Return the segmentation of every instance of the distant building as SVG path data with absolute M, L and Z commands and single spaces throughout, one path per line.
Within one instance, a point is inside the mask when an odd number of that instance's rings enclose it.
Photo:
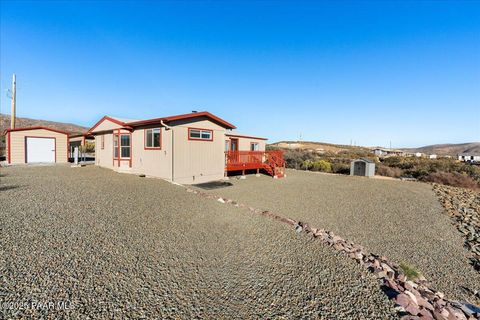
M 427 157 L 430 159 L 437 159 L 437 155 L 435 154 L 431 154 Z
M 466 162 L 480 162 L 480 154 L 476 153 L 460 153 L 462 154 L 458 154 L 458 160 Z
M 385 148 L 381 148 L 377 147 L 372 149 L 371 149 L 374 154 L 375 155 L 379 157 L 398 156 L 404 156 L 405 154 L 405 152 L 401 150 L 391 149 Z
M 423 157 L 425 156 L 425 154 L 420 152 L 419 152 L 418 152 L 414 153 L 415 158 L 416 157 L 420 157 L 418 158 Z

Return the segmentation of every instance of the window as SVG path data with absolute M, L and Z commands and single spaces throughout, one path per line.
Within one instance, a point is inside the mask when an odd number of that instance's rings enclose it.
M 155 128 L 151 129 L 146 129 L 145 132 L 145 149 L 160 149 L 161 147 L 161 132 L 160 128 Z
M 229 140 L 225 140 L 225 152 L 228 152 L 229 151 L 229 147 L 230 145 Z
M 212 141 L 213 139 L 213 130 L 205 129 L 188 128 L 189 136 L 189 140 L 197 140 Z
M 101 149 L 104 149 L 105 142 L 105 138 L 104 140 L 105 136 L 103 135 L 101 135 Z
M 255 142 L 252 142 L 250 145 L 250 151 L 258 151 L 259 149 L 259 144 Z
M 118 158 L 118 134 L 114 134 L 113 137 L 113 152 L 114 158 Z
M 130 134 L 126 135 L 122 134 L 121 136 L 120 134 L 120 144 L 121 154 L 121 158 L 130 158 Z

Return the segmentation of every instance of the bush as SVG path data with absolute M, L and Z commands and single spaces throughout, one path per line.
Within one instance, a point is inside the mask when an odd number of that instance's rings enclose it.
M 288 149 L 284 151 L 284 159 L 286 163 L 286 168 L 291 168 L 298 169 L 303 167 L 303 162 L 311 157 L 312 156 L 308 153 L 304 151 L 298 150 L 288 150 Z
M 468 188 L 475 189 L 479 188 L 479 183 L 469 176 L 465 174 L 445 172 L 435 172 L 431 173 L 423 178 L 422 180 L 425 181 L 437 183 L 447 185 L 458 187 Z
M 350 164 L 346 163 L 337 162 L 332 164 L 332 172 L 339 174 L 344 174 L 349 175 L 350 173 Z
M 314 161 L 309 159 L 303 161 L 301 166 L 302 168 L 303 169 L 308 170 L 312 169 L 314 165 Z
M 87 141 L 85 145 L 86 152 L 91 153 L 95 152 L 95 143 L 93 142 L 89 142 Z
M 378 165 L 376 174 L 383 176 L 397 178 L 401 177 L 403 174 L 403 170 L 399 168 L 395 167 L 389 167 L 382 165 Z
M 318 160 L 313 163 L 313 170 L 315 171 L 330 172 L 332 171 L 332 167 L 331 163 L 325 160 Z

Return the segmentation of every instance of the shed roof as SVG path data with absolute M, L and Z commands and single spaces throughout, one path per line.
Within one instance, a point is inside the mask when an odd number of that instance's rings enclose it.
M 373 163 L 375 162 L 370 159 L 366 158 L 361 158 L 353 160 L 353 162 L 360 161 L 362 161 L 368 163 Z

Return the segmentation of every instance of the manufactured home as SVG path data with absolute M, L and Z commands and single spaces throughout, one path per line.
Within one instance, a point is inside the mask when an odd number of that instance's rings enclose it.
M 263 171 L 275 177 L 282 177 L 284 173 L 284 162 L 282 153 L 278 151 L 265 151 L 267 139 L 248 135 L 236 134 L 233 130 L 237 128 L 232 124 L 208 112 L 191 112 L 193 113 L 143 120 L 124 119 L 105 115 L 87 133 L 95 137 L 95 164 L 99 166 L 112 169 L 119 172 L 139 174 L 162 178 L 179 183 L 190 184 L 202 183 L 222 179 L 231 172 L 238 171 L 244 173 L 249 170 Z
M 474 163 L 476 162 L 480 162 L 480 154 L 478 153 L 461 153 L 457 155 L 458 160 L 461 161 L 466 162 L 470 162 Z

